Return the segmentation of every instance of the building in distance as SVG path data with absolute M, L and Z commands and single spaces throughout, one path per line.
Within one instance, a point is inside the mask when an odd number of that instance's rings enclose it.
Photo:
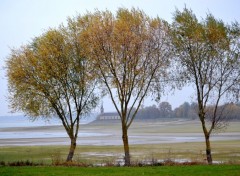
M 120 117 L 118 113 L 116 112 L 104 112 L 103 103 L 101 106 L 101 113 L 98 115 L 97 120 L 120 120 Z

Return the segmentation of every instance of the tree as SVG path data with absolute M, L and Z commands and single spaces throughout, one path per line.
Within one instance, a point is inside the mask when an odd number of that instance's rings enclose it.
M 198 104 L 196 102 L 192 102 L 190 105 L 189 113 L 188 114 L 189 118 L 196 119 L 198 118 L 198 112 L 197 114 L 198 110 Z
M 170 104 L 167 102 L 161 102 L 159 105 L 159 112 L 161 117 L 164 118 L 168 118 L 172 116 L 172 108 L 171 104 Z
M 157 18 L 150 18 L 142 11 L 135 9 L 128 10 L 123 8 L 119 8 L 115 17 L 110 11 L 97 11 L 92 14 L 90 13 L 81 19 L 88 22 L 85 33 L 82 36 L 82 41 L 85 42 L 86 55 L 92 59 L 95 64 L 95 67 L 99 69 L 99 74 L 106 92 L 110 95 L 112 101 L 121 119 L 122 131 L 122 137 L 125 155 L 125 165 L 130 166 L 130 156 L 128 136 L 128 130 L 134 119 L 138 110 L 142 103 L 145 97 L 155 90 L 151 89 L 151 85 L 155 82 L 157 78 L 163 78 L 166 70 L 168 55 L 169 54 L 167 45 L 168 39 L 167 33 L 168 31 L 168 26 L 166 22 Z
M 189 118 L 190 114 L 190 104 L 187 102 L 185 102 L 173 111 L 176 111 L 174 112 L 176 117 L 181 118 Z
M 149 106 L 139 109 L 138 113 L 136 115 L 136 119 L 145 119 L 143 120 L 147 119 L 145 120 L 150 119 L 158 119 L 160 117 L 159 110 L 156 106 L 157 105 L 153 105 Z
M 240 108 L 239 104 L 230 103 L 225 105 L 227 110 L 226 111 L 228 112 L 226 113 L 229 119 L 232 120 L 239 120 L 240 118 Z
M 212 165 L 212 159 L 210 141 L 210 136 L 213 130 L 217 130 L 225 126 L 225 122 L 221 112 L 223 110 L 219 106 L 222 101 L 226 101 L 236 92 L 236 88 L 239 84 L 239 53 L 240 29 L 238 24 L 234 23 L 231 25 L 227 25 L 220 20 L 215 19 L 211 14 L 208 14 L 206 18 L 201 22 L 199 22 L 191 10 L 185 8 L 181 13 L 178 9 L 174 15 L 174 20 L 172 26 L 172 41 L 174 45 L 176 57 L 175 61 L 177 61 L 179 65 L 179 71 L 181 76 L 187 83 L 191 83 L 195 86 L 198 106 L 198 115 L 201 123 L 205 138 L 206 146 L 206 154 L 208 163 Z M 212 106 L 209 110 L 208 106 Z
M 98 100 L 95 90 L 97 83 L 94 77 L 94 70 L 87 58 L 81 56 L 81 45 L 78 39 L 81 28 L 69 18 L 67 27 L 59 27 L 59 29 L 51 29 L 49 30 L 41 36 L 36 38 L 28 45 L 23 46 L 19 49 L 12 50 L 11 54 L 7 62 L 7 73 L 10 96 L 9 96 L 11 107 L 16 111 L 22 111 L 28 116 L 35 118 L 44 117 L 58 117 L 61 121 L 71 141 L 71 144 L 66 161 L 72 161 L 76 145 L 78 135 L 80 118 L 89 113 L 92 109 L 96 107 Z

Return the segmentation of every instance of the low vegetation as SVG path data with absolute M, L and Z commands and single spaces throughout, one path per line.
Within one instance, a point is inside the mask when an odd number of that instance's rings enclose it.
M 189 162 L 197 164 L 202 163 L 206 163 L 204 152 L 204 144 L 201 142 L 187 142 L 189 143 L 156 144 L 134 145 L 131 146 L 132 154 L 131 156 L 133 165 L 139 165 L 139 163 L 143 165 L 147 163 L 150 165 L 154 165 L 154 163 L 162 163 L 161 166 L 165 162 L 170 161 L 174 163 L 184 163 Z M 67 152 L 68 146 L 14 146 L 10 147 L 0 147 L 0 156 L 2 165 L 15 165 L 12 163 L 19 163 L 17 165 L 63 165 L 65 162 L 65 158 L 68 154 Z M 120 165 L 123 160 L 123 151 L 121 146 L 77 146 L 75 156 L 73 162 L 75 165 L 82 166 L 92 165 L 97 166 L 116 165 Z M 240 155 L 239 157 L 240 150 L 238 146 L 240 145 L 240 141 L 214 141 L 213 143 L 215 163 L 236 164 L 240 164 Z

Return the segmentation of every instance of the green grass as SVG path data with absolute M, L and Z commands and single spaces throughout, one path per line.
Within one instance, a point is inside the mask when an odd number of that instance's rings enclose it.
M 134 176 L 149 175 L 153 176 L 157 175 L 166 176 L 187 176 L 191 175 L 198 176 L 228 176 L 226 175 L 233 176 L 240 176 L 240 165 L 215 165 L 211 166 L 205 165 L 199 165 L 197 166 L 172 166 L 150 167 L 104 167 L 85 168 L 79 167 L 0 167 L 0 176 L 11 176 L 13 175 L 20 176 L 72 176 L 76 175 L 83 176 L 107 176 L 111 175 L 116 176 Z

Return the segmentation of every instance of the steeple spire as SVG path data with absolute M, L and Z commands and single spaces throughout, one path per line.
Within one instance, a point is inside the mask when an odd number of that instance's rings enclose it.
M 100 108 L 101 114 L 104 113 L 103 103 L 102 101 L 101 110 Z

